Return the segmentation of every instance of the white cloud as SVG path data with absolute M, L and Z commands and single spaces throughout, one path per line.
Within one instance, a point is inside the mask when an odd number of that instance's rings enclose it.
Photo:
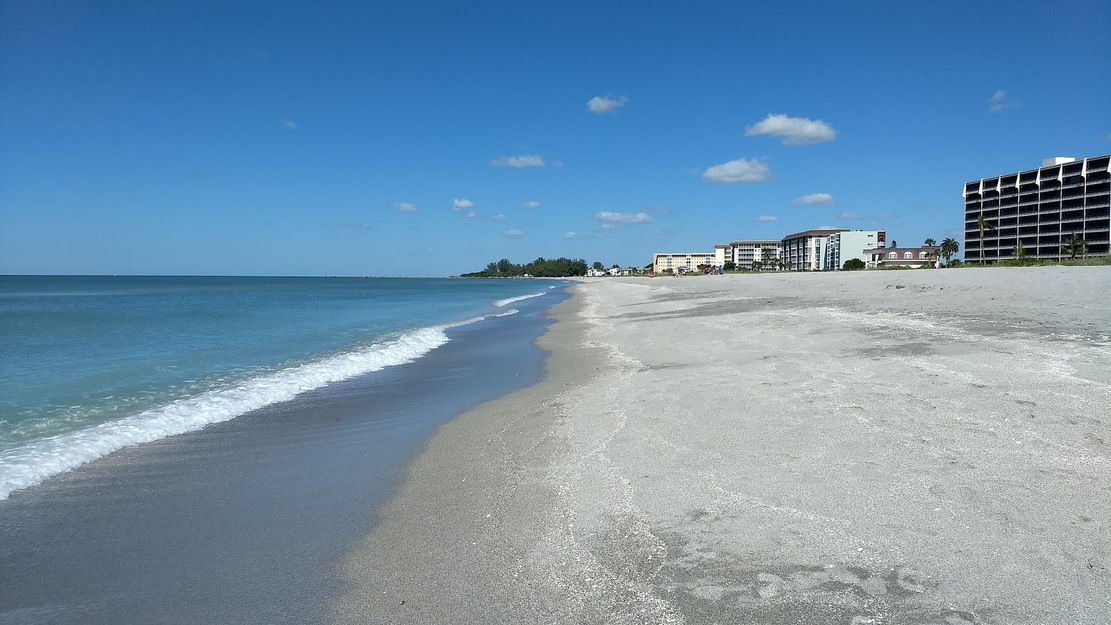
M 503 214 L 498 214 L 490 217 L 491 220 L 498 221 L 503 221 L 507 220 L 507 217 Z
M 756 159 L 749 160 L 743 159 L 737 159 L 708 168 L 702 175 L 704 179 L 717 183 L 747 183 L 762 182 L 768 179 L 770 175 L 770 170 L 765 164 Z
M 290 119 L 286 119 L 281 122 L 282 129 L 290 130 L 294 130 L 298 129 L 298 124 L 294 120 Z
M 1004 90 L 997 90 L 993 96 L 989 100 L 989 112 L 996 112 L 1008 108 L 1009 104 L 1005 102 L 1007 95 Z
M 541 204 L 539 201 L 529 201 L 521 204 L 521 207 L 527 209 L 532 209 L 539 208 Z
M 544 167 L 545 163 L 543 159 L 540 155 L 523 155 L 517 156 L 505 157 L 491 161 L 491 165 L 497 167 L 523 168 Z
M 524 236 L 526 234 L 522 231 L 517 229 L 510 229 L 503 231 L 503 235 L 508 237 L 515 238 L 519 238 Z
M 844 212 L 838 215 L 838 219 L 843 220 L 856 220 L 862 218 L 857 213 L 849 212 Z
M 624 96 L 616 99 L 609 97 L 596 96 L 587 101 L 587 110 L 593 113 L 600 114 L 608 113 L 624 107 L 628 103 L 628 98 Z
M 778 222 L 779 218 L 775 216 L 759 215 L 755 220 L 756 222 L 767 223 L 771 223 Z
M 404 212 L 418 212 L 419 209 L 418 206 L 412 203 L 402 202 L 395 205 L 399 211 Z
M 828 205 L 833 203 L 834 199 L 832 195 L 828 193 L 815 193 L 802 196 L 793 200 L 793 204 L 806 206 L 817 205 Z
M 574 239 L 583 238 L 581 237 L 583 236 L 576 232 L 571 231 L 573 232 L 568 232 L 564 234 L 563 238 L 568 239 Z
M 769 114 L 765 119 L 752 126 L 746 128 L 745 136 L 766 136 L 783 137 L 783 145 L 801 145 L 814 144 L 832 141 L 836 138 L 836 131 L 822 120 L 815 121 L 805 118 L 795 118 L 780 114 Z
M 646 213 L 642 212 L 635 214 L 605 211 L 595 214 L 595 220 L 605 222 L 607 225 L 612 224 L 623 224 L 648 223 L 652 222 L 652 218 Z
M 473 208 L 475 205 L 472 201 L 465 199 L 454 199 L 452 205 L 452 210 L 457 211 L 465 210 Z
M 478 217 L 477 213 L 473 212 L 469 212 L 466 216 L 467 219 L 475 219 Z

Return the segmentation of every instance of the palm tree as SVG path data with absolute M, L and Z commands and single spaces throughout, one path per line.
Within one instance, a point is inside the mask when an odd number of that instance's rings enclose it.
M 924 242 L 924 246 L 931 247 L 935 246 L 936 244 L 936 240 L 932 238 L 926 238 Z
M 940 247 L 940 252 L 945 259 L 946 265 L 948 265 L 952 256 L 958 252 L 960 248 L 960 244 L 954 239 L 950 237 L 943 240 Z
M 977 222 L 979 233 L 979 247 L 980 263 L 984 265 L 984 233 L 988 230 L 993 230 L 996 228 L 984 219 L 983 212 L 981 211 L 978 217 Z
M 776 254 L 776 250 L 769 248 L 763 248 L 761 252 L 762 258 L 762 266 L 771 265 L 775 260 Z
M 1082 256 L 1086 254 L 1088 249 L 1088 244 L 1084 239 L 1074 234 L 1072 234 L 1063 247 L 1062 252 L 1069 254 L 1070 259 L 1074 259 L 1078 256 Z

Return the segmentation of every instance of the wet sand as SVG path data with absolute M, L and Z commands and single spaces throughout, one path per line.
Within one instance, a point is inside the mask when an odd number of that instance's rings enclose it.
M 1111 276 L 1109 268 L 1034 268 L 595 280 L 575 286 L 573 299 L 552 309 L 557 322 L 539 342 L 549 352 L 546 377 L 539 384 L 476 408 L 442 427 L 415 461 L 375 529 L 348 554 L 341 571 L 347 591 L 331 608 L 335 623 L 787 623 L 820 624 L 1108 623 L 1111 619 Z

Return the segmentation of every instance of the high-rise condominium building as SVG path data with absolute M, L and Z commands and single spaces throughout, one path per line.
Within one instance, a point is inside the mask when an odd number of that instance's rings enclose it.
M 1014 259 L 1020 255 L 1037 259 L 1057 259 L 1070 256 L 1075 250 L 1069 243 L 1075 236 L 1086 243 L 1086 256 L 1107 255 L 1111 238 L 1111 154 L 1079 160 L 1065 157 L 1046 160 L 1042 168 L 967 182 L 964 186 L 965 213 L 964 262 L 985 263 Z

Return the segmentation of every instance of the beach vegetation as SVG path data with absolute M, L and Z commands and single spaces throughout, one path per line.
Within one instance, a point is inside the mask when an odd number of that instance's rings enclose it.
M 562 277 L 585 276 L 587 271 L 587 264 L 583 259 L 574 260 L 562 257 L 557 259 L 546 259 L 542 257 L 523 265 L 513 263 L 506 259 L 489 263 L 484 270 L 472 273 L 462 274 L 461 277 L 474 278 L 503 277 Z
M 734 261 L 726 261 L 723 266 L 723 271 L 734 271 L 738 268 Z
M 1088 250 L 1088 243 L 1082 238 L 1073 233 L 1062 247 L 1062 253 L 1068 255 L 1070 259 L 1075 259 L 1079 256 L 1084 256 Z
M 1080 257 L 1073 259 L 1068 258 L 1060 259 L 1037 259 L 1031 258 L 1004 260 L 983 267 L 1043 267 L 1058 266 L 1073 267 L 1096 266 L 1111 266 L 1111 254 L 1097 257 Z M 959 260 L 954 259 L 949 266 L 954 267 L 962 266 Z M 966 267 L 973 266 L 979 267 L 979 265 L 966 265 Z
M 940 246 L 940 252 L 945 261 L 947 267 L 952 266 L 951 257 L 960 251 L 960 243 L 953 238 L 950 237 L 943 240 Z
M 936 240 L 932 238 L 926 238 L 923 245 L 927 247 L 937 246 Z
M 592 268 L 596 271 L 602 271 L 605 269 L 604 264 L 598 261 L 596 261 L 592 264 Z
M 853 258 L 845 261 L 842 268 L 843 270 L 848 271 L 863 270 L 866 266 L 864 261 L 858 258 Z

